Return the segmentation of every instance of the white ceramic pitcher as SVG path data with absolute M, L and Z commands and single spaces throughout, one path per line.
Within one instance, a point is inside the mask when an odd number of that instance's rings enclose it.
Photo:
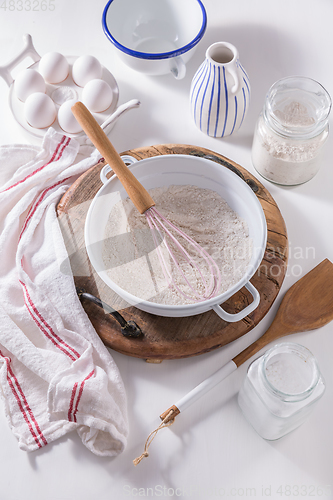
M 239 129 L 243 122 L 249 107 L 250 97 L 250 85 L 248 75 L 240 63 L 237 49 L 231 44 L 227 42 L 218 42 L 211 45 L 206 52 L 206 57 L 194 76 L 191 86 L 190 94 L 192 117 L 200 130 L 210 136 L 217 137 L 225 137 L 234 133 Z

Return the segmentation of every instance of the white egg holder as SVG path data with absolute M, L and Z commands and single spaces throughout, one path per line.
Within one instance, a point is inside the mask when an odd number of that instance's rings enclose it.
M 38 71 L 39 62 L 41 57 L 34 47 L 31 35 L 27 34 L 23 36 L 24 42 L 24 47 L 20 53 L 4 66 L 0 66 L 0 76 L 5 80 L 9 87 L 9 104 L 12 114 L 16 121 L 25 132 L 28 132 L 30 137 L 38 140 L 38 142 L 43 138 L 48 128 L 38 129 L 31 126 L 25 119 L 24 110 L 25 103 L 19 100 L 15 93 L 14 85 L 15 81 L 11 73 L 16 66 L 27 57 L 31 57 L 34 63 L 28 67 Z M 115 79 L 111 73 L 102 65 L 102 78 L 111 88 L 113 95 L 112 103 L 108 109 L 99 113 L 92 113 L 96 120 L 107 134 L 110 131 L 118 117 L 126 110 L 139 105 L 139 101 L 135 100 L 130 101 L 116 108 L 119 96 L 119 90 Z M 46 94 L 50 96 L 55 103 L 57 114 L 61 104 L 70 98 L 81 99 L 83 88 L 75 84 L 72 77 L 72 67 L 78 56 L 65 56 L 69 64 L 69 75 L 63 82 L 56 84 L 50 84 L 46 82 Z M 65 132 L 60 126 L 57 117 L 52 126 L 56 131 L 78 139 L 82 142 L 86 137 L 83 131 L 73 134 Z M 60 94 L 56 99 L 56 93 Z

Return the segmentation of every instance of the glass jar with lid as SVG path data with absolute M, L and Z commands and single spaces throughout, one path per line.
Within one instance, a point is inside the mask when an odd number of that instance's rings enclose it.
M 273 347 L 264 354 L 252 362 L 248 369 L 245 379 L 238 396 L 238 403 L 246 418 L 258 433 L 267 440 L 276 440 L 295 429 L 303 423 L 325 391 L 325 384 L 314 356 L 308 349 L 300 345 L 292 343 L 282 343 Z
M 256 124 L 252 148 L 252 161 L 255 168 L 264 178 L 281 185 L 296 185 L 309 181 L 318 171 L 321 164 L 323 147 L 328 137 L 329 130 L 328 121 L 331 108 L 331 100 L 330 96 L 323 86 L 314 80 L 304 77 L 295 76 L 278 80 L 268 91 L 262 112 L 259 117 Z

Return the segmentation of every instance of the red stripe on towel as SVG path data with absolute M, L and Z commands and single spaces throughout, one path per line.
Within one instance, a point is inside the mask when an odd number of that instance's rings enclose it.
M 57 155 L 60 148 L 64 142 L 66 138 L 65 134 L 61 140 L 58 144 L 51 158 L 48 162 L 37 169 L 28 175 L 23 179 L 10 186 L 1 192 L 5 192 L 11 189 L 24 182 L 31 177 L 42 170 L 48 165 L 55 160 L 55 158 Z M 66 144 L 63 147 L 60 153 L 60 155 L 58 159 L 60 159 L 64 149 L 69 143 L 71 139 L 67 138 Z
M 52 328 L 42 316 L 34 304 L 30 296 L 27 288 L 25 284 L 20 280 L 19 281 L 23 288 L 24 292 L 25 303 L 29 313 L 39 328 L 44 334 L 52 343 L 69 357 L 73 362 L 81 356 L 75 349 L 70 346 L 54 332 Z
M 78 384 L 77 382 L 76 382 L 73 387 L 71 396 L 69 408 L 68 413 L 68 420 L 71 421 L 72 421 L 72 411 L 73 409 L 75 396 Z
M 61 184 L 65 182 L 70 178 L 68 177 L 56 183 L 43 191 L 42 193 L 35 203 L 30 209 L 26 218 L 18 240 L 19 242 L 29 222 L 33 216 L 38 207 L 48 192 L 56 187 Z
M 81 383 L 76 402 L 74 413 L 73 410 L 74 402 L 76 393 L 77 391 L 78 383 L 76 382 L 73 387 L 68 414 L 68 420 L 71 421 L 77 422 L 76 415 L 78 408 L 79 402 L 80 402 L 86 381 L 91 378 L 94 374 L 95 370 L 92 370 L 84 379 Z
M 26 219 L 21 231 L 18 242 L 21 238 L 30 220 L 34 214 L 39 204 L 41 203 L 45 196 L 50 190 L 69 179 L 69 177 L 66 178 L 56 183 L 52 186 L 43 191 L 43 192 L 35 204 L 31 207 L 29 211 Z M 58 161 L 62 156 L 64 149 L 67 147 L 71 140 L 71 138 L 67 138 L 67 140 L 60 151 L 58 156 L 55 161 Z M 65 137 L 64 135 L 62 139 L 62 140 L 58 145 L 49 163 L 48 164 L 55 160 L 55 155 L 56 155 L 61 144 Z M 36 172 L 39 170 L 35 171 Z
M 91 378 L 94 374 L 94 370 L 92 370 L 89 374 L 81 383 L 78 396 L 76 403 L 75 408 L 73 415 L 74 422 L 76 422 L 76 414 L 78 410 L 78 407 L 80 400 L 81 399 L 84 387 L 86 381 Z
M 44 436 L 28 403 L 21 387 L 16 376 L 14 374 L 10 365 L 11 359 L 3 355 L 0 350 L 0 356 L 5 360 L 7 368 L 7 380 L 9 385 L 16 400 L 23 417 L 28 426 L 30 432 L 39 448 L 43 446 L 48 444 L 46 439 Z M 38 435 L 36 435 L 35 429 L 36 430 Z

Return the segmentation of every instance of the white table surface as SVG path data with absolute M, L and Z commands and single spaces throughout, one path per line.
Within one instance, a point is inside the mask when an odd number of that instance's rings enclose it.
M 20 450 L 7 424 L 1 405 L 0 418 L 0 500 L 92 500 L 104 500 L 136 497 L 209 499 L 222 498 L 333 498 L 333 420 L 333 323 L 316 331 L 298 334 L 288 338 L 307 347 L 315 354 L 327 385 L 326 393 L 307 421 L 296 431 L 276 442 L 268 442 L 259 437 L 244 418 L 238 406 L 237 395 L 249 363 L 245 364 L 178 418 L 173 426 L 161 432 L 152 444 L 150 457 L 134 468 L 132 460 L 141 453 L 147 436 L 159 422 L 159 414 L 175 402 L 198 383 L 260 336 L 272 321 L 283 294 L 296 280 L 326 257 L 333 261 L 332 201 L 333 193 L 332 140 L 330 136 L 321 169 L 315 178 L 300 187 L 284 188 L 260 179 L 275 199 L 286 222 L 290 245 L 290 256 L 288 270 L 280 295 L 268 314 L 255 329 L 242 338 L 213 352 L 189 359 L 165 361 L 156 365 L 110 351 L 120 370 L 126 388 L 129 405 L 130 434 L 126 450 L 116 459 L 98 458 L 85 448 L 74 432 L 39 451 L 28 454 Z M 36 48 L 42 55 L 48 51 L 59 51 L 67 55 L 93 54 L 114 74 L 119 86 L 119 104 L 135 97 L 141 101 L 141 107 L 123 115 L 109 136 L 118 151 L 162 143 L 184 143 L 209 148 L 237 162 L 255 175 L 250 156 L 254 126 L 268 88 L 278 79 L 292 75 L 302 75 L 317 79 L 333 96 L 332 32 L 333 0 L 204 0 L 208 18 L 207 31 L 188 67 L 186 77 L 179 82 L 171 76 L 151 77 L 136 73 L 123 64 L 103 33 L 100 22 L 105 0 L 95 0 L 90 2 L 54 0 L 55 11 L 41 11 L 41 3 L 30 1 L 37 11 L 19 11 L 20 1 L 0 1 L 0 64 L 4 64 L 21 49 L 23 33 L 31 33 Z M 252 102 L 246 121 L 234 137 L 222 139 L 210 138 L 199 131 L 192 121 L 189 110 L 189 90 L 192 77 L 203 60 L 207 47 L 215 41 L 229 41 L 238 48 L 241 62 L 249 74 L 252 87 Z M 6 83 L 0 80 L 0 144 L 27 143 L 10 113 L 7 99 L 8 89 Z

